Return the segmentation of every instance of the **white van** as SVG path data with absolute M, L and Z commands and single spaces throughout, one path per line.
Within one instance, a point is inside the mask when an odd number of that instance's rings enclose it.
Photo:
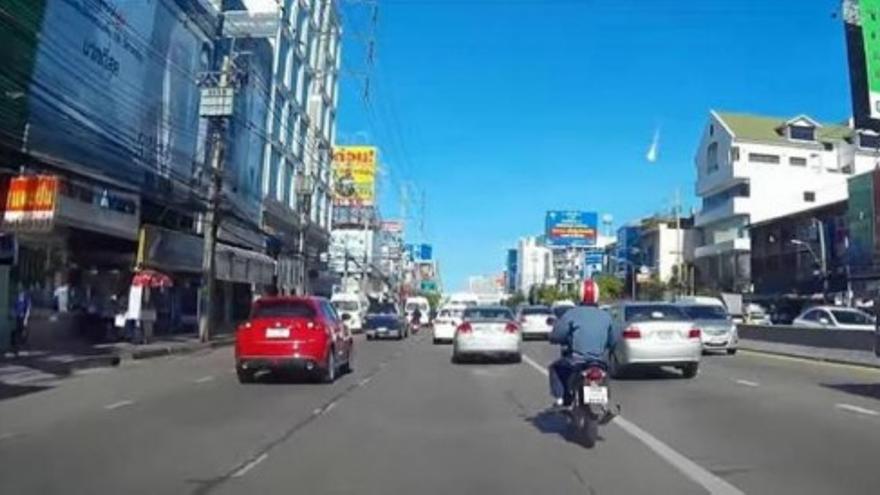
M 421 314 L 421 323 L 425 324 L 429 321 L 430 313 L 430 305 L 427 299 L 423 297 L 418 296 L 414 297 L 410 297 L 406 299 L 404 310 L 405 310 L 407 321 L 412 321 L 412 315 L 416 308 L 418 308 Z
M 336 293 L 331 298 L 331 304 L 333 305 L 340 317 L 347 314 L 349 318 L 346 323 L 348 327 L 352 332 L 362 330 L 364 320 L 368 307 L 368 299 L 362 295 L 351 293 Z

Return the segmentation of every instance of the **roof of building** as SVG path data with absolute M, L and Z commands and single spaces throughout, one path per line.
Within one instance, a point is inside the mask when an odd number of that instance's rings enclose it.
M 791 143 L 780 129 L 794 118 L 790 117 L 772 117 L 738 113 L 716 112 L 716 114 L 738 139 L 770 142 Z M 822 123 L 816 129 L 816 137 L 818 141 L 825 142 L 841 141 L 852 136 L 854 131 L 846 125 Z M 799 115 L 793 119 L 804 118 L 814 121 L 816 120 L 804 115 Z

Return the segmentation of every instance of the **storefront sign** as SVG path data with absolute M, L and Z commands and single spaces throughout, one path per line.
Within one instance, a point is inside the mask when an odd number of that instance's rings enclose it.
M 50 230 L 55 216 L 58 187 L 58 178 L 54 176 L 44 175 L 36 176 L 21 176 L 13 178 L 10 182 L 3 219 L 3 227 L 10 230 L 23 231 L 37 231 Z

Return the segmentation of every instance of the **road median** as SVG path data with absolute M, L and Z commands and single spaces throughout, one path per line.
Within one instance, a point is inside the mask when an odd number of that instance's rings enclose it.
M 853 365 L 880 369 L 880 359 L 873 353 L 874 332 L 847 330 L 832 330 L 783 326 L 761 326 L 741 325 L 739 329 L 740 339 L 739 347 L 743 350 L 831 363 Z

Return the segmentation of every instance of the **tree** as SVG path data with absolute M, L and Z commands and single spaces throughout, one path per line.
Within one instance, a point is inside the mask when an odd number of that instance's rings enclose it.
M 652 276 L 648 281 L 639 284 L 638 291 L 639 299 L 644 300 L 653 300 L 651 301 L 663 300 L 666 296 L 669 289 L 668 285 L 661 281 L 656 276 Z
M 620 299 L 624 289 L 624 284 L 623 280 L 615 276 L 606 274 L 599 276 L 596 280 L 596 282 L 599 287 L 601 299 L 604 302 L 610 302 Z
M 506 301 L 506 305 L 512 309 L 514 309 L 518 306 L 526 301 L 526 297 L 521 291 L 517 291 L 517 292 L 509 297 Z

